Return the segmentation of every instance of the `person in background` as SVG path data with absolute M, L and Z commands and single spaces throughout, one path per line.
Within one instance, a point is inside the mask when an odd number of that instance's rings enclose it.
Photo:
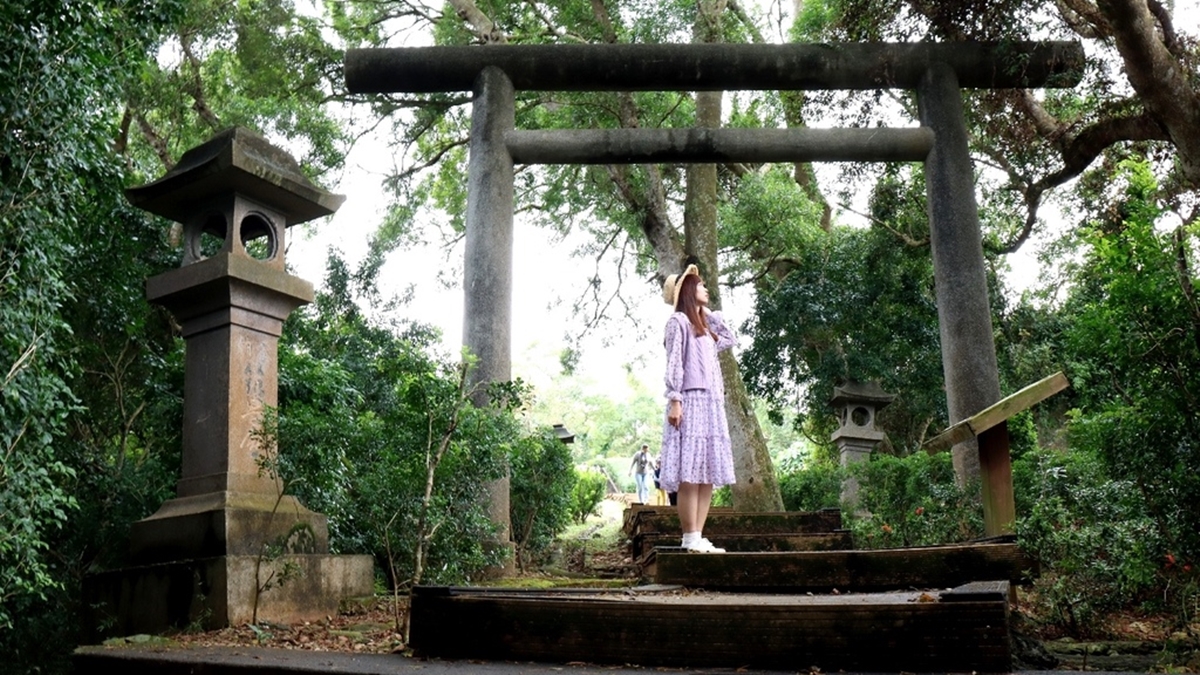
M 652 473 L 653 457 L 648 453 L 648 444 L 643 444 L 640 449 L 633 457 L 629 471 L 635 480 L 638 504 L 649 504 L 649 493 L 648 480 Z
M 668 504 L 668 499 L 666 493 L 661 487 L 660 478 L 661 465 L 660 458 L 656 457 L 653 463 L 653 483 L 655 495 L 654 502 L 655 506 L 662 506 Z
M 667 322 L 664 341 L 667 362 L 665 377 L 667 407 L 663 429 L 660 482 L 664 490 L 677 492 L 677 506 L 682 529 L 682 547 L 689 552 L 723 553 L 724 549 L 715 546 L 701 534 L 708 514 L 714 487 L 735 483 L 730 436 L 725 414 L 723 380 L 717 354 L 734 346 L 735 339 L 720 313 L 708 309 L 709 293 L 695 265 L 688 265 L 682 274 L 668 276 L 663 287 L 663 299 L 675 309 Z

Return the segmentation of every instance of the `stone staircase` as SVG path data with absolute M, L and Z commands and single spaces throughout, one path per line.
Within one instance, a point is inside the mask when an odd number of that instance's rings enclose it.
M 841 527 L 841 513 L 835 509 L 806 513 L 746 513 L 714 508 L 704 534 L 728 554 L 689 554 L 678 547 L 678 520 L 673 508 L 638 506 L 625 511 L 624 526 L 632 554 L 642 570 L 645 585 L 612 590 L 580 589 L 522 590 L 491 588 L 417 587 L 411 596 L 411 645 L 419 655 L 454 658 L 633 664 L 649 667 L 714 667 L 798 670 L 901 672 L 1009 672 L 1012 668 L 1012 649 L 1008 623 L 1010 584 L 1028 582 L 1037 571 L 1011 541 L 999 540 L 970 544 L 875 551 L 853 549 L 849 533 Z
M 852 548 L 850 532 L 842 528 L 840 509 L 828 509 L 812 512 L 789 512 L 747 513 L 719 507 L 711 510 L 704 533 L 714 544 L 731 552 L 781 552 L 843 550 Z M 643 578 L 653 579 L 656 575 L 656 566 L 659 553 L 683 552 L 679 546 L 681 528 L 675 507 L 633 505 L 624 512 L 623 528 L 628 540 L 632 559 L 642 571 Z

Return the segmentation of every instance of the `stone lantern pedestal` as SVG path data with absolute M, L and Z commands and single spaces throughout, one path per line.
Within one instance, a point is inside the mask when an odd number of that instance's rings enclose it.
M 841 426 L 830 436 L 839 449 L 840 463 L 843 468 L 869 460 L 870 454 L 887 435 L 875 428 L 876 413 L 886 407 L 894 399 L 894 395 L 884 393 L 877 382 L 849 382 L 835 389 L 831 404 L 837 409 Z M 859 486 L 857 479 L 851 476 L 845 479 L 842 486 L 841 501 L 851 507 L 857 506 Z
M 182 470 L 175 497 L 130 529 L 131 567 L 93 575 L 84 581 L 84 597 L 95 633 L 124 635 L 197 625 L 210 629 L 256 621 L 290 623 L 335 614 L 343 597 L 372 595 L 374 578 L 372 557 L 329 555 L 327 519 L 286 494 L 276 472 L 276 440 L 263 432 L 266 413 L 277 405 L 278 343 L 284 321 L 294 309 L 313 300 L 313 285 L 284 271 L 285 227 L 332 213 L 344 200 L 309 183 L 291 157 L 248 130 L 233 128 L 184 154 L 178 165 L 158 181 L 126 191 L 132 204 L 183 224 L 185 246 L 182 266 L 147 280 L 147 299 L 167 307 L 179 322 L 186 349 Z

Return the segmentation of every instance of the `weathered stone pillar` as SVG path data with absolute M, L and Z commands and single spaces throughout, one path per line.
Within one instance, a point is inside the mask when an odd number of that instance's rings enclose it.
M 887 435 L 875 427 L 876 414 L 887 406 L 894 399 L 894 395 L 883 392 L 878 383 L 873 381 L 865 383 L 849 382 L 835 389 L 831 404 L 837 410 L 840 426 L 831 436 L 839 450 L 840 464 L 843 469 L 848 469 L 853 465 L 868 461 L 871 453 Z M 851 509 L 857 509 L 859 486 L 857 478 L 849 476 L 842 481 L 841 504 Z
M 312 284 L 284 271 L 285 227 L 332 213 L 344 200 L 311 184 L 291 157 L 245 129 L 233 128 L 190 151 L 161 180 L 126 191 L 132 204 L 183 224 L 185 248 L 181 267 L 147 280 L 147 298 L 168 308 L 179 322 L 186 345 L 182 470 L 175 497 L 131 527 L 131 562 L 141 566 L 96 575 L 85 583 L 85 595 L 98 623 L 112 621 L 111 633 L 152 632 L 197 622 L 211 628 L 262 620 L 289 622 L 334 614 L 342 597 L 373 593 L 373 563 L 370 556 L 330 556 L 327 520 L 284 493 L 275 471 L 275 440 L 262 434 L 265 412 L 277 405 L 278 341 L 284 320 L 294 309 L 313 300 Z
M 936 134 L 933 147 L 925 163 L 925 172 L 942 357 L 949 416 L 952 425 L 1000 400 L 997 360 L 991 321 L 981 235 L 974 190 L 974 176 L 962 103 L 962 95 L 954 70 L 945 64 L 933 63 L 921 79 L 917 89 L 920 122 Z M 952 449 L 955 470 L 959 480 L 980 475 L 977 444 L 973 440 L 956 444 Z
M 468 169 L 468 198 L 465 217 L 464 308 L 464 344 L 477 359 L 470 383 L 506 382 L 511 380 L 511 337 L 514 219 L 513 162 L 505 142 L 505 135 L 515 127 L 515 96 L 512 82 L 502 70 L 489 66 L 481 71 L 475 81 Z M 497 540 L 492 544 L 508 550 L 506 570 L 513 564 L 509 502 L 510 480 L 506 476 L 489 485 L 489 516 L 498 529 Z M 487 391 L 481 387 L 472 398 L 478 406 L 487 403 Z

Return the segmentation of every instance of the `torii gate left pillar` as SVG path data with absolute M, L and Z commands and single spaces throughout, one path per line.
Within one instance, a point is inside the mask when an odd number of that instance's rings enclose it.
M 464 309 L 464 346 L 477 358 L 468 381 L 478 387 L 472 399 L 476 405 L 485 405 L 488 399 L 486 383 L 511 381 L 511 334 L 514 222 L 514 164 L 506 144 L 506 134 L 515 127 L 515 94 L 512 82 L 500 68 L 488 67 L 482 70 L 475 81 L 468 172 L 468 197 L 465 216 Z M 504 564 L 491 572 L 502 574 L 511 570 L 513 564 L 509 494 L 511 479 L 507 475 L 489 484 L 489 518 L 498 530 L 490 546 L 504 550 Z

